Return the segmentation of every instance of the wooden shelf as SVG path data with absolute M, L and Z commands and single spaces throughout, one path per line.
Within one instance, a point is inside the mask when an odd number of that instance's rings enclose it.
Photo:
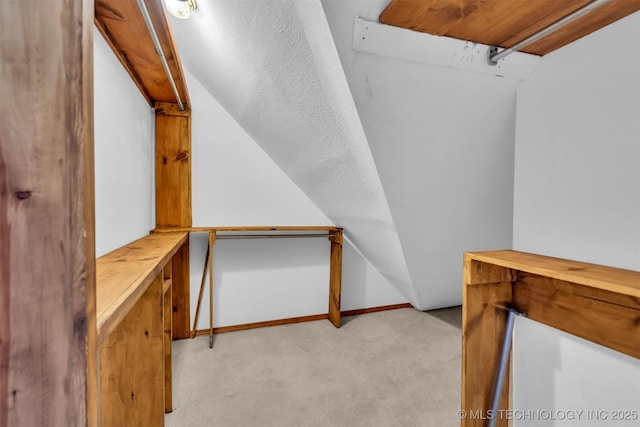
M 150 231 L 160 233 L 173 232 L 177 231 L 182 232 L 256 232 L 285 231 L 296 231 L 300 232 L 305 231 L 326 231 L 328 232 L 341 231 L 343 228 L 332 226 L 225 226 L 219 227 L 181 227 L 157 228 Z
M 164 413 L 172 410 L 171 342 L 172 338 L 172 289 L 175 255 L 187 241 L 188 233 L 176 232 L 148 235 L 97 259 L 97 331 L 99 343 L 99 378 L 100 425 L 162 425 Z
M 151 234 L 104 255 L 96 260 L 96 310 L 98 341 L 102 342 L 118 324 L 131 309 L 156 277 L 160 274 L 163 268 L 186 240 L 189 233 L 183 232 Z
M 334 226 L 280 226 L 217 226 L 195 227 L 159 227 L 150 231 L 157 234 L 183 232 L 207 233 L 209 238 L 207 254 L 203 268 L 203 273 L 197 305 L 193 329 L 190 334 L 195 335 L 199 316 L 207 271 L 209 271 L 209 323 L 210 347 L 213 342 L 213 277 L 212 268 L 207 266 L 212 263 L 213 246 L 218 239 L 227 239 L 238 238 L 247 239 L 271 237 L 276 238 L 327 238 L 330 242 L 330 271 L 329 286 L 328 319 L 335 327 L 339 328 L 341 321 L 340 307 L 341 299 L 342 263 L 343 228 Z M 253 232 L 258 234 L 244 234 Z
M 640 345 L 638 320 L 640 316 L 640 272 L 633 271 L 513 251 L 490 251 L 464 254 L 463 290 L 462 409 L 468 413 L 486 413 L 490 406 L 498 365 L 500 348 L 505 332 L 507 307 L 512 308 L 533 320 L 639 359 Z M 499 409 L 508 409 L 510 397 L 506 386 L 503 391 Z M 467 418 L 462 421 L 463 426 L 484 426 L 484 420 Z M 498 419 L 498 426 L 508 426 L 508 419 Z
M 623 295 L 640 298 L 640 272 L 633 271 L 574 261 L 508 250 L 501 251 L 479 252 L 465 254 L 465 259 L 474 260 L 542 276 L 617 293 Z

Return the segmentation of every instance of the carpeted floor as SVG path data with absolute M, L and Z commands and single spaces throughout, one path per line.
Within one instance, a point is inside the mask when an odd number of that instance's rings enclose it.
M 223 427 L 240 426 L 272 426 L 277 427 L 326 426 L 397 426 L 442 427 L 459 425 L 457 414 L 460 404 L 461 336 L 461 309 L 455 308 L 424 312 L 411 309 L 400 309 L 344 318 L 342 328 L 336 329 L 326 320 L 220 334 L 216 335 L 213 349 L 209 349 L 207 336 L 173 343 L 173 413 L 166 415 L 165 422 L 170 427 L 205 426 Z

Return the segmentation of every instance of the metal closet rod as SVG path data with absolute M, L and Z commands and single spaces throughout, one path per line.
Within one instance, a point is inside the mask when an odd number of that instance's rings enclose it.
M 489 47 L 488 58 L 488 63 L 491 65 L 497 65 L 497 61 L 529 45 L 551 33 L 563 27 L 581 17 L 606 4 L 613 0 L 594 0 L 581 8 L 562 18 L 521 41 L 511 47 L 498 52 L 496 46 Z
M 216 240 L 225 239 L 249 239 L 272 238 L 315 238 L 319 237 L 326 238 L 334 237 L 336 235 L 334 233 L 326 234 L 320 234 L 314 233 L 316 234 L 230 234 L 224 235 L 216 234 Z
M 185 110 L 176 86 L 176 85 L 165 56 L 162 49 L 161 45 L 154 27 L 147 9 L 144 0 L 137 0 L 138 5 L 150 34 L 153 41 L 156 52 L 160 59 L 171 86 L 173 92 L 179 107 L 180 112 Z

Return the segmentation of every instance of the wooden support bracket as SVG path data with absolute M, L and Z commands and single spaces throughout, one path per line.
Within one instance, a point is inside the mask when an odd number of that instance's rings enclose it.
M 530 319 L 640 359 L 640 339 L 632 339 L 640 334 L 640 272 L 631 271 L 512 251 L 465 253 L 463 281 L 462 399 L 461 408 L 465 417 L 461 421 L 461 426 L 485 426 L 490 417 L 499 415 L 489 413 L 499 360 L 500 350 L 506 324 L 506 306 L 526 314 Z M 504 387 L 499 412 L 509 409 L 510 390 Z M 497 418 L 497 426 L 508 426 L 508 418 Z

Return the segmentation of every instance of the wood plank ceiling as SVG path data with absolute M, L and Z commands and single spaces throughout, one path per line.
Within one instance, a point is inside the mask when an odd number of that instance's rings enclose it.
M 379 17 L 381 23 L 436 35 L 449 37 L 508 48 L 576 10 L 591 2 L 591 0 L 392 0 Z M 544 55 L 639 10 L 640 0 L 614 0 L 524 48 L 524 52 L 540 55 Z
M 174 94 L 159 57 L 156 52 L 152 39 L 136 0 L 95 0 L 95 24 L 144 96 L 151 106 L 158 102 L 177 103 Z M 158 37 L 181 99 L 184 104 L 189 104 L 188 94 L 181 64 L 168 21 L 161 0 L 144 0 Z

